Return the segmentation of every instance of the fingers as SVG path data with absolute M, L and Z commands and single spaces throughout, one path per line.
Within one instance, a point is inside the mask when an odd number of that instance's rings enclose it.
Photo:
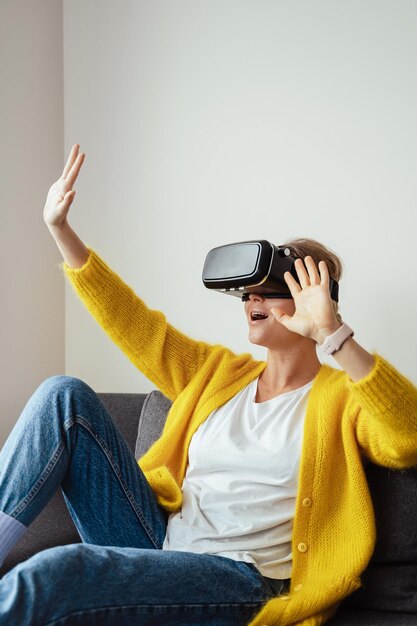
M 66 164 L 64 168 L 63 173 L 61 178 L 65 179 L 67 189 L 72 187 L 77 177 L 85 157 L 85 153 L 79 153 L 79 144 L 74 144 L 72 148 Z
M 275 307 L 271 309 L 271 312 L 274 317 L 277 321 L 282 321 L 291 317 L 282 310 L 277 307 Z
M 306 256 L 303 263 L 302 259 L 297 259 L 295 262 L 295 267 L 302 287 L 304 288 L 310 285 L 315 285 L 326 284 L 328 277 L 328 272 L 326 263 L 324 261 L 320 261 L 317 268 L 316 264 L 311 256 Z
M 297 272 L 299 284 L 289 271 L 285 272 L 284 277 L 290 290 L 292 296 L 299 293 L 303 289 L 311 285 L 324 285 L 328 284 L 329 278 L 328 269 L 325 261 L 320 261 L 318 265 L 318 269 L 312 257 L 307 255 L 304 260 L 297 258 L 294 265 Z
M 321 275 L 321 284 L 324 285 L 328 285 L 329 283 L 329 274 L 326 262 L 324 261 L 320 261 L 319 264 L 319 268 Z
M 303 262 L 302 259 L 298 258 L 295 262 L 295 266 L 302 289 L 306 287 L 310 284 L 310 280 Z M 307 256 L 306 259 L 308 258 Z
M 301 291 L 301 287 L 300 286 L 292 275 L 288 270 L 284 274 L 284 278 L 286 281 L 292 297 L 295 298 L 296 295 Z
M 62 178 L 66 178 L 78 154 L 79 146 L 79 144 L 75 144 L 72 148 L 66 164 L 63 171 L 62 176 Z
M 310 283 L 313 285 L 320 284 L 320 277 L 318 273 L 317 267 L 312 257 L 310 256 L 306 256 L 304 260 L 304 262 L 308 270 L 309 274 Z
M 75 190 L 71 190 L 67 192 L 63 198 L 63 199 L 58 205 L 58 207 L 61 211 L 62 209 L 66 210 L 70 207 L 72 203 L 76 193 Z
M 66 177 L 66 179 L 67 187 L 72 188 L 73 185 L 77 177 L 85 157 L 85 153 L 80 153 L 76 158 L 69 172 Z

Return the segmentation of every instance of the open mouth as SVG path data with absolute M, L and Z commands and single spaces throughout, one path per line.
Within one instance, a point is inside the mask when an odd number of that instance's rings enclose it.
M 268 318 L 268 315 L 264 313 L 256 311 L 253 311 L 250 316 L 251 321 L 253 322 L 260 321 L 264 320 Z

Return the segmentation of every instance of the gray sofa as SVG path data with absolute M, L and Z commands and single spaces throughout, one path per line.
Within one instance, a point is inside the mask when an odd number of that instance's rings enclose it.
M 377 524 L 377 544 L 371 562 L 362 576 L 363 586 L 343 602 L 335 616 L 327 623 L 336 626 L 417 626 L 417 468 L 401 471 L 395 471 L 370 464 L 365 468 L 373 500 Z M 138 459 L 161 433 L 170 402 L 158 390 L 147 394 L 125 394 L 102 393 L 98 394 L 120 428 L 133 452 Z M 0 577 L 19 562 L 39 551 L 53 546 L 79 542 L 80 538 L 69 515 L 60 490 L 58 490 L 46 507 L 8 556 L 0 572 Z

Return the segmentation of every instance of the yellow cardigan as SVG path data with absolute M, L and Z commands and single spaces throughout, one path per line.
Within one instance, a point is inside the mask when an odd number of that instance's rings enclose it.
M 292 540 L 293 567 L 289 593 L 267 601 L 248 626 L 318 626 L 325 623 L 336 611 L 342 599 L 361 586 L 360 576 L 373 554 L 376 537 L 373 507 L 363 466 L 366 457 L 376 464 L 399 469 L 417 465 L 417 388 L 380 355 L 374 352 L 375 364 L 367 376 L 354 383 L 345 372 L 323 364 L 312 385 L 306 412 Z M 213 410 L 225 403 L 263 371 L 267 363 L 257 361 L 248 353 L 237 355 L 225 347 L 193 340 L 171 326 L 161 312 L 150 309 L 90 247 L 89 258 L 80 269 L 72 269 L 64 263 L 60 266 L 84 304 L 104 330 L 138 369 L 146 375 L 173 403 L 161 436 L 138 462 L 162 507 L 171 512 L 178 511 L 182 502 L 182 486 L 187 464 L 188 448 L 192 435 Z

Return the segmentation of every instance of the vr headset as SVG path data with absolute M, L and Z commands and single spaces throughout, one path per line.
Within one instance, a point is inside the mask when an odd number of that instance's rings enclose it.
M 289 248 L 272 244 L 265 240 L 253 240 L 228 244 L 211 249 L 206 257 L 203 269 L 202 278 L 205 287 L 230 295 L 239 297 L 244 301 L 249 299 L 249 294 L 254 293 L 262 294 L 264 298 L 276 298 L 291 299 L 292 295 L 284 279 L 284 274 L 287 270 L 299 282 L 298 274 L 294 266 L 296 258 L 292 256 Z M 331 298 L 338 303 L 338 282 L 330 278 L 329 285 Z

